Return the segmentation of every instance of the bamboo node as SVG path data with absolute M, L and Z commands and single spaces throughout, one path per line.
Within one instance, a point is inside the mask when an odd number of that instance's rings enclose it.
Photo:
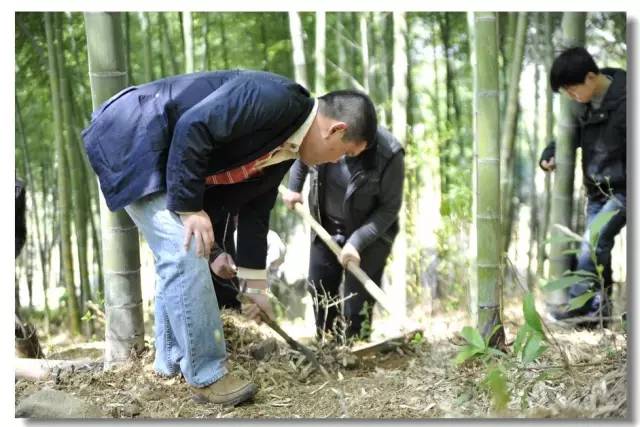
M 90 71 L 89 73 L 90 77 L 103 78 L 120 77 L 125 76 L 127 75 L 127 71 L 104 71 L 98 72 Z

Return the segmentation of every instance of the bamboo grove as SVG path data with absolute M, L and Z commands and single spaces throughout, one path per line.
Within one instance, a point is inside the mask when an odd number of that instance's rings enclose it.
M 126 349 L 140 345 L 144 332 L 137 327 L 143 317 L 138 232 L 124 213 L 109 213 L 100 200 L 98 186 L 84 153 L 80 133 L 90 120 L 92 110 L 121 88 L 180 73 L 237 68 L 267 70 L 293 78 L 320 96 L 324 91 L 349 87 L 368 92 L 375 102 L 380 120 L 405 145 L 407 165 L 400 234 L 393 249 L 389 279 L 398 306 L 408 310 L 427 301 L 436 309 L 467 309 L 477 315 L 479 329 L 487 334 L 500 323 L 503 298 L 518 294 L 516 264 L 523 266 L 528 287 L 534 290 L 544 281 L 567 270 L 566 244 L 548 242 L 556 223 L 577 230 L 584 224 L 584 197 L 575 188 L 575 161 L 568 146 L 572 130 L 563 125 L 568 105 L 552 95 L 548 82 L 549 65 L 556 52 L 567 46 L 582 45 L 596 51 L 600 62 L 626 68 L 626 15 L 621 13 L 314 12 L 223 12 L 22 13 L 15 14 L 15 162 L 16 176 L 27 182 L 28 241 L 16 263 L 16 308 L 41 313 L 46 322 L 65 326 L 71 334 L 91 336 L 96 328 L 96 314 L 106 310 L 107 332 L 125 343 L 111 354 L 115 359 L 126 357 Z M 552 178 L 538 169 L 537 155 L 552 138 L 557 138 L 559 172 Z M 271 226 L 286 242 L 298 220 L 279 203 L 272 213 Z M 563 294 L 555 294 L 548 303 L 563 303 Z M 520 234 L 526 219 L 527 235 Z

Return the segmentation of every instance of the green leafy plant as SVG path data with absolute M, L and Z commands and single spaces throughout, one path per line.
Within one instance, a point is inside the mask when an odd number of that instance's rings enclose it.
M 484 389 L 488 391 L 491 397 L 494 411 L 500 411 L 505 409 L 510 400 L 510 396 L 507 378 L 502 368 L 498 364 L 489 369 L 481 384 Z
M 513 349 L 514 353 L 524 365 L 529 364 L 539 357 L 548 347 L 545 343 L 547 341 L 539 314 L 536 312 L 534 297 L 532 293 L 527 293 L 523 300 L 523 312 L 525 320 L 525 324 L 519 329 L 513 345 Z
M 596 273 L 584 270 L 572 271 L 567 271 L 563 276 L 549 281 L 542 288 L 543 292 L 551 292 L 561 290 L 581 281 L 590 280 L 598 285 L 602 291 L 604 287 L 603 266 L 597 263 L 595 247 L 596 249 L 603 227 L 619 212 L 617 211 L 610 211 L 600 212 L 589 225 L 586 236 L 581 236 L 564 226 L 556 224 L 555 227 L 564 234 L 555 238 L 551 241 L 559 242 L 584 244 L 588 245 L 591 259 L 596 268 Z M 569 310 L 577 309 L 583 306 L 595 295 L 595 291 L 591 290 L 571 299 L 568 306 Z M 563 252 L 565 254 L 578 253 L 580 249 L 570 249 Z
M 485 359 L 489 358 L 491 356 L 496 356 L 501 357 L 505 355 L 502 352 L 488 345 L 494 333 L 499 329 L 500 325 L 497 325 L 488 337 L 483 338 L 478 330 L 469 326 L 464 326 L 460 333 L 460 334 L 465 340 L 467 342 L 455 357 L 454 364 L 459 365 L 475 357 L 481 357 Z

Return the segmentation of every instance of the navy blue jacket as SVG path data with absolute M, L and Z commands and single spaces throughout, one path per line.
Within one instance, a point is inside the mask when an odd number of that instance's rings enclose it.
M 167 190 L 167 209 L 175 211 L 197 211 L 203 209 L 203 198 L 205 190 L 205 177 L 246 163 L 259 157 L 280 145 L 299 128 L 311 112 L 314 101 L 305 88 L 283 77 L 266 72 L 235 70 L 231 71 L 205 72 L 172 77 L 137 86 L 126 88 L 108 100 L 93 113 L 91 123 L 82 133 L 89 160 L 98 177 L 107 205 L 112 210 L 117 210 L 151 193 Z

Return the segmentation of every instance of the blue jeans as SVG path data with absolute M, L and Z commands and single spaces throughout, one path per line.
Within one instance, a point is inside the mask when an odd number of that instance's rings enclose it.
M 184 228 L 178 215 L 166 209 L 166 192 L 158 192 L 145 197 L 125 207 L 126 211 L 135 223 L 153 252 L 156 272 L 155 297 L 155 355 L 154 370 L 162 376 L 172 376 L 182 372 L 187 382 L 195 387 L 204 387 L 220 379 L 227 371 L 225 367 L 226 351 L 221 319 L 209 269 L 208 260 L 195 254 L 195 245 L 192 238 L 188 251 L 183 248 Z
M 614 238 L 626 224 L 626 194 L 615 194 L 614 198 L 609 199 L 595 200 L 589 199 L 587 205 L 587 229 L 584 234 L 584 239 L 589 239 L 589 226 L 600 212 L 618 211 L 600 231 L 600 236 L 595 249 L 595 256 L 597 264 L 604 267 L 603 274 L 604 286 L 609 294 L 612 284 L 611 251 L 614 245 Z M 581 246 L 577 264 L 577 270 L 585 270 L 596 274 L 596 267 L 592 259 L 592 253 L 588 244 L 584 241 Z M 569 293 L 571 298 L 578 296 L 592 289 L 595 283 L 592 281 L 583 281 L 573 285 L 570 289 Z M 593 289 L 598 293 L 601 289 Z

